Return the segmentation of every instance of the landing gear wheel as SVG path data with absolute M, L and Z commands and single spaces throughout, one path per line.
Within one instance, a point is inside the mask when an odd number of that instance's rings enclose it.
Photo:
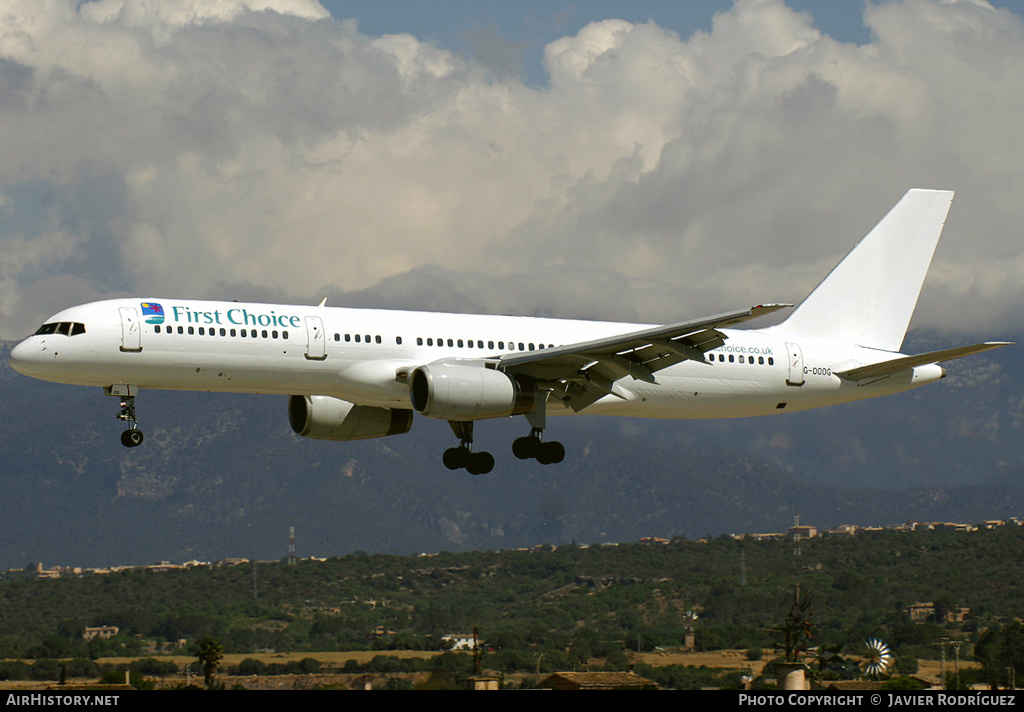
M 473 475 L 487 474 L 493 470 L 495 462 L 493 455 L 487 452 L 480 452 L 470 454 L 466 465 L 468 472 Z
M 445 450 L 442 460 L 444 465 L 450 470 L 456 470 L 466 466 L 467 458 L 470 454 L 466 448 L 460 447 L 455 447 Z
M 512 454 L 521 460 L 528 460 L 533 457 L 537 457 L 537 446 L 541 444 L 536 437 L 529 435 L 524 435 L 521 437 L 516 437 L 512 443 Z
M 141 445 L 144 439 L 142 431 L 136 428 L 132 428 L 123 432 L 121 436 L 121 441 L 124 446 L 129 448 Z
M 541 444 L 538 438 L 533 436 L 523 436 L 513 441 L 512 447 L 512 451 L 515 457 L 522 460 L 530 459 L 536 457 L 539 445 Z

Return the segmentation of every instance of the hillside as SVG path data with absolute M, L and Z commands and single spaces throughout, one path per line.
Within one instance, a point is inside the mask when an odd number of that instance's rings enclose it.
M 491 645 L 512 648 L 539 646 L 566 649 L 569 640 L 585 660 L 584 646 L 641 649 L 684 644 L 687 610 L 698 611 L 698 648 L 773 646 L 771 633 L 790 609 L 797 583 L 812 598 L 815 639 L 825 645 L 858 645 L 870 635 L 881 635 L 894 646 L 927 646 L 940 627 L 912 624 L 906 610 L 914 602 L 927 601 L 942 609 L 970 609 L 961 631 L 969 638 L 995 622 L 1024 616 L 1024 602 L 1019 595 L 1024 568 L 1024 527 L 1012 525 L 981 531 L 883 531 L 804 541 L 797 556 L 792 541 L 719 538 L 706 542 L 561 548 L 554 551 L 467 552 L 415 557 L 358 553 L 322 561 L 205 566 L 168 572 L 141 570 L 46 580 L 8 573 L 0 583 L 1 657 L 84 657 L 83 626 L 117 625 L 122 635 L 116 645 L 91 644 L 89 654 L 114 655 L 118 644 L 138 648 L 138 638 L 171 641 L 217 637 L 229 652 L 389 649 L 431 649 L 444 634 L 470 632 L 476 626 Z
M 977 520 L 1024 514 L 1024 402 L 1020 348 L 1010 348 L 949 364 L 950 376 L 938 384 L 898 396 L 785 417 L 726 421 L 648 421 L 585 417 L 553 419 L 549 430 L 568 447 L 566 462 L 549 468 L 514 459 L 507 445 L 527 428 L 521 418 L 480 423 L 477 442 L 496 455 L 496 471 L 482 478 L 444 469 L 439 456 L 454 440 L 446 423 L 418 417 L 409 435 L 356 443 L 313 442 L 296 437 L 287 426 L 284 397 L 143 391 L 138 404 L 147 439 L 143 447 L 127 451 L 118 444 L 117 403 L 94 389 L 42 383 L 15 374 L 6 363 L 7 343 L 0 358 L 0 483 L 6 496 L 0 502 L 0 568 L 20 567 L 31 561 L 69 565 L 139 564 L 162 560 L 214 560 L 238 555 L 270 560 L 286 554 L 288 526 L 296 526 L 298 554 L 328 556 L 354 551 L 402 553 L 519 547 L 543 543 L 630 541 L 649 535 L 666 537 L 783 530 L 798 512 L 802 522 L 824 527 L 841 524 L 888 525 L 910 520 Z M 932 349 L 935 338 L 919 336 L 909 348 Z

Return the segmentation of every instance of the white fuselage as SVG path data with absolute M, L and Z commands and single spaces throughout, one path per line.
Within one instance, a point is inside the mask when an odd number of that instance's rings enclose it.
M 37 333 L 15 347 L 10 362 L 20 372 L 43 380 L 91 386 L 130 384 L 146 389 L 324 395 L 367 406 L 410 409 L 408 375 L 414 368 L 440 360 L 461 359 L 476 362 L 506 354 L 557 347 L 644 329 L 646 325 L 536 318 L 163 299 L 155 300 L 122 299 L 77 306 L 58 313 L 47 323 L 59 325 L 54 333 Z M 808 409 L 898 392 L 937 380 L 944 373 L 938 365 L 917 366 L 867 383 L 841 379 L 835 372 L 892 358 L 895 354 L 786 333 L 772 327 L 759 330 L 721 330 L 726 344 L 707 353 L 707 362 L 687 360 L 658 372 L 653 383 L 626 377 L 616 383 L 616 391 L 582 410 L 586 413 L 659 418 L 723 418 L 762 415 Z M 549 414 L 572 413 L 560 401 L 548 399 Z M 146 304 L 160 304 L 162 314 L 145 314 Z M 63 325 L 82 324 L 85 331 Z

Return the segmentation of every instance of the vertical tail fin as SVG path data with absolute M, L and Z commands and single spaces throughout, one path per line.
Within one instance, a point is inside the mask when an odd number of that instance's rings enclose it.
M 954 195 L 952 191 L 911 189 L 843 259 L 778 328 L 781 331 L 837 340 L 866 347 L 895 352 L 900 349 Z

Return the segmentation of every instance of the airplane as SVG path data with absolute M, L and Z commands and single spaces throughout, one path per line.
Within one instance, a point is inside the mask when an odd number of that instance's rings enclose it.
M 914 355 L 899 353 L 953 197 L 953 191 L 911 189 L 782 322 L 762 329 L 735 330 L 731 327 L 793 305 L 769 303 L 665 326 L 541 318 L 345 308 L 268 304 L 145 297 L 101 301 L 61 310 L 10 352 L 10 364 L 20 373 L 47 381 L 102 387 L 105 394 L 120 398 L 119 418 L 128 424 L 120 439 L 127 448 L 143 443 L 134 403 L 140 389 L 288 394 L 288 422 L 298 435 L 321 440 L 352 441 L 407 433 L 416 415 L 448 421 L 460 444 L 443 452 L 444 466 L 482 475 L 494 469 L 494 456 L 473 448 L 475 421 L 524 415 L 531 431 L 511 444 L 514 456 L 553 465 L 565 459 L 564 445 L 543 439 L 547 416 L 580 413 L 672 419 L 726 418 L 788 413 L 905 391 L 945 377 L 941 362 L 1005 346 L 1010 342 L 990 342 Z

